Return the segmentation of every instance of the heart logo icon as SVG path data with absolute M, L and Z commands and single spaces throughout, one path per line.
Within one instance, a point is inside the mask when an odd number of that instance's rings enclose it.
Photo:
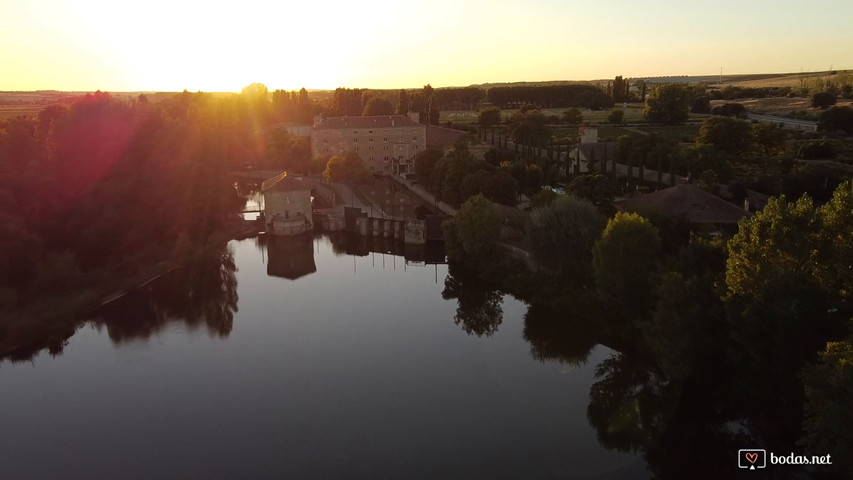
M 746 460 L 753 464 L 757 461 L 758 457 L 758 456 L 757 452 L 752 452 L 750 453 L 746 453 L 745 456 Z

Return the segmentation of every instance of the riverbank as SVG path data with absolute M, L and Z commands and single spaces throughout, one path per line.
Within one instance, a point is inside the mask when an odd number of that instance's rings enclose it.
M 186 265 L 195 259 L 220 249 L 231 240 L 248 238 L 258 234 L 253 222 L 246 221 L 235 216 L 209 237 L 205 245 L 197 246 L 186 245 L 182 247 L 179 240 L 175 245 L 161 247 L 163 254 L 161 258 L 137 269 L 131 276 L 117 280 L 111 268 L 87 272 L 81 286 L 43 297 L 13 312 L 6 313 L 0 321 L 0 359 L 23 360 L 31 358 L 34 353 L 45 349 L 54 354 L 60 353 L 67 340 L 82 324 L 83 320 L 104 306 Z

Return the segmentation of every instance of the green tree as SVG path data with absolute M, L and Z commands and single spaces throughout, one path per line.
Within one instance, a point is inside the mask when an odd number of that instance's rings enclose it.
M 610 123 L 614 123 L 619 124 L 623 122 L 624 116 L 624 111 L 620 109 L 615 109 L 610 112 L 606 120 Z
M 834 93 L 826 92 L 815 93 L 812 97 L 811 102 L 812 107 L 822 109 L 826 109 L 831 106 L 836 104 L 836 96 Z
M 477 195 L 465 201 L 454 217 L 446 221 L 443 225 L 444 234 L 449 256 L 458 260 L 485 258 L 494 252 L 494 243 L 499 237 L 502 222 L 500 214 L 495 206 L 482 195 Z
M 611 202 L 618 191 L 617 187 L 613 183 L 609 178 L 601 174 L 593 174 L 591 175 L 579 175 L 573 179 L 567 188 L 570 193 L 576 197 L 587 201 L 598 207 L 607 205 Z
M 398 102 L 395 111 L 396 114 L 401 115 L 407 115 L 409 111 L 409 101 L 410 103 L 409 95 L 407 91 L 401 88 L 398 95 Z
M 530 224 L 528 228 L 531 250 L 539 266 L 542 270 L 561 275 L 576 285 L 588 284 L 591 279 L 592 248 L 606 225 L 606 220 L 596 207 L 587 201 L 578 199 L 572 196 L 560 196 L 544 207 L 534 210 L 530 218 Z
M 563 112 L 563 116 L 562 118 L 564 122 L 573 125 L 578 125 L 583 123 L 583 115 L 579 109 L 575 108 L 571 108 Z
M 754 144 L 760 155 L 767 156 L 777 155 L 784 152 L 786 141 L 788 136 L 786 132 L 775 124 L 766 122 L 760 122 L 752 125 L 752 137 Z
M 436 166 L 442 157 L 442 153 L 433 149 L 427 149 L 417 153 L 414 158 L 415 172 L 419 180 L 424 184 L 429 185 L 430 181 L 433 176 Z
M 706 119 L 700 128 L 699 133 L 696 139 L 696 144 L 704 144 L 713 145 L 717 150 L 730 155 L 741 156 L 746 154 L 751 149 L 753 140 L 751 125 L 747 122 L 728 117 L 713 116 Z
M 447 153 L 442 161 L 436 164 L 435 174 L 436 178 L 435 181 L 436 189 L 440 194 L 441 198 L 452 205 L 458 206 L 465 200 L 462 195 L 462 182 L 466 175 L 474 172 L 477 168 L 475 160 L 468 149 L 466 144 L 460 143 L 453 146 L 450 152 Z
M 292 152 L 291 147 L 293 139 L 285 126 L 274 126 L 267 130 L 265 134 L 266 140 L 265 144 L 266 148 L 266 161 L 271 164 L 277 167 L 286 169 L 291 168 Z
M 753 338 L 764 338 L 770 346 L 786 345 L 786 358 L 777 357 L 770 349 L 758 353 L 768 362 L 775 358 L 795 369 L 804 360 L 811 358 L 821 345 L 844 326 L 842 320 L 853 316 L 850 299 L 853 288 L 853 275 L 848 267 L 853 263 L 853 219 L 850 214 L 853 202 L 850 182 L 838 186 L 830 202 L 816 209 L 810 197 L 804 196 L 795 202 L 788 202 L 784 196 L 773 197 L 764 208 L 752 217 L 741 221 L 738 232 L 728 243 L 729 255 L 726 274 L 727 295 L 726 300 L 732 321 L 737 322 L 733 334 L 737 341 L 747 345 Z
M 381 97 L 373 96 L 366 104 L 362 113 L 363 116 L 369 116 L 390 115 L 394 114 L 394 107 L 391 102 Z
M 527 166 L 526 178 L 528 189 L 538 189 L 542 185 L 543 181 L 543 174 L 542 169 L 539 165 L 531 164 Z
M 658 364 L 669 378 L 684 382 L 694 371 L 694 366 L 713 357 L 714 349 L 727 342 L 724 305 L 720 298 L 723 292 L 719 291 L 724 279 L 726 250 L 724 243 L 717 241 L 707 241 L 695 236 L 688 245 L 682 247 L 673 261 L 658 277 L 655 287 L 655 300 L 650 319 L 641 325 L 646 344 L 654 354 Z
M 618 212 L 607 224 L 602 234 L 593 247 L 593 260 L 594 276 L 599 297 L 604 301 L 620 307 L 623 312 L 629 314 L 647 311 L 652 298 L 652 287 L 651 276 L 655 269 L 661 249 L 661 242 L 656 229 L 648 220 L 638 214 Z
M 853 449 L 853 409 L 849 408 L 853 400 L 853 335 L 842 342 L 828 342 L 818 361 L 805 367 L 801 375 L 806 395 L 804 429 L 805 434 L 800 443 L 812 451 L 831 455 L 833 463 L 828 469 L 841 477 L 849 478 L 853 473 L 853 461 L 849 454 Z
M 710 98 L 703 90 L 700 94 L 694 91 L 691 96 L 690 105 L 690 112 L 700 114 L 706 114 L 710 113 L 711 109 L 710 104 Z
M 486 191 L 486 196 L 493 201 L 504 205 L 515 206 L 517 202 L 517 197 L 519 186 L 515 178 L 511 175 L 501 170 L 499 170 L 490 175 Z
M 364 180 L 369 174 L 362 160 L 358 154 L 354 152 L 348 152 L 342 156 L 334 156 L 329 159 L 323 175 L 328 179 L 335 182 L 352 181 L 356 182 Z
M 685 122 L 688 118 L 689 103 L 689 98 L 687 90 L 685 86 L 681 84 L 665 84 L 656 86 L 649 94 L 646 100 L 644 112 L 644 117 L 650 122 L 655 123 L 676 124 Z
M 548 189 L 541 189 L 530 197 L 530 201 L 532 209 L 540 209 L 545 207 L 549 205 L 558 198 L 561 196 L 552 190 Z
M 712 109 L 711 112 L 713 115 L 717 115 L 730 117 L 737 118 L 745 118 L 747 113 L 746 109 L 744 105 L 740 103 L 729 103 L 727 102 L 721 106 L 717 106 Z
M 524 108 L 512 114 L 508 120 L 509 134 L 514 142 L 529 145 L 537 145 L 549 139 L 550 139 L 550 131 L 547 126 L 547 119 L 539 109 L 532 109 L 526 110 Z
M 616 76 L 612 84 L 612 95 L 614 102 L 619 103 L 624 102 L 628 100 L 629 90 L 630 87 L 628 79 L 624 79 L 620 74 L 620 76 Z
M 491 107 L 480 110 L 478 117 L 478 124 L 483 127 L 488 127 L 499 124 L 501 121 L 501 110 L 495 107 Z
M 331 181 L 336 182 L 344 181 L 346 178 L 345 157 L 336 155 L 328 159 L 325 170 L 323 172 L 324 177 Z
M 819 126 L 822 131 L 830 132 L 843 131 L 849 134 L 853 133 L 853 109 L 846 107 L 833 107 L 821 113 Z

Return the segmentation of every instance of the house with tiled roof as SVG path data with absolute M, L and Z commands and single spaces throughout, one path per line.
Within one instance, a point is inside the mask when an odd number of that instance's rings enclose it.
M 657 213 L 668 217 L 677 222 L 688 224 L 713 224 L 717 225 L 736 224 L 743 218 L 751 215 L 751 213 L 720 198 L 692 184 L 682 184 L 615 203 L 617 209 L 623 211 L 637 212 L 641 214 Z
M 322 118 L 318 117 L 315 121 L 311 136 L 312 155 L 316 157 L 341 155 L 351 151 L 357 153 L 371 173 L 377 175 L 404 174 L 414 172 L 414 155 L 426 149 L 427 135 L 426 126 L 417 122 L 406 116 L 398 115 L 382 115 L 380 116 L 361 116 Z

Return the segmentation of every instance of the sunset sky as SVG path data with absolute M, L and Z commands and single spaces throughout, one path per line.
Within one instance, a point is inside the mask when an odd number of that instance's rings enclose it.
M 625 76 L 702 75 L 724 73 L 774 73 L 853 68 L 853 3 L 849 0 L 798 0 L 781 2 L 760 0 L 676 1 L 487 0 L 412 2 L 404 0 L 348 2 L 229 1 L 185 2 L 178 0 L 123 2 L 96 0 L 0 1 L 0 90 L 197 91 L 235 91 L 255 81 L 274 89 L 357 87 L 381 88 L 457 86 L 488 82 L 578 80 Z

